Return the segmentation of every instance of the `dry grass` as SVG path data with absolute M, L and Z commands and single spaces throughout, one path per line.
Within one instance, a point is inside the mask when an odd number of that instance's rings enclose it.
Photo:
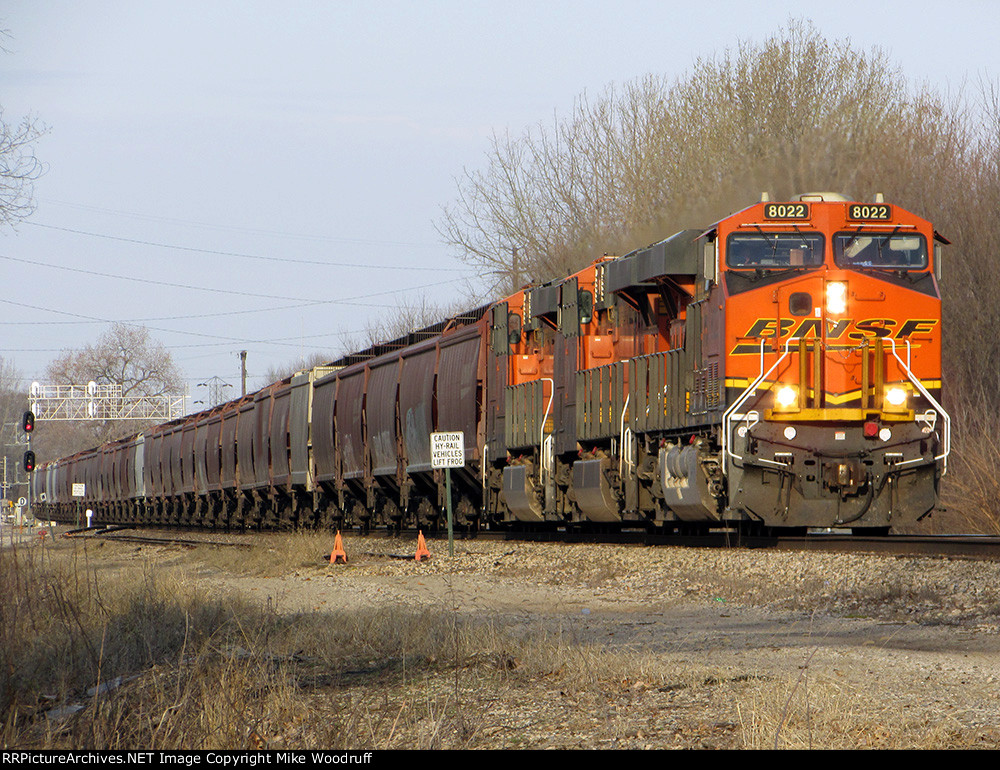
M 741 741 L 746 749 L 946 749 L 995 748 L 1000 740 L 1000 731 L 995 727 L 970 729 L 960 724 L 952 715 L 943 713 L 932 719 L 925 713 L 894 704 L 889 705 L 865 691 L 823 675 L 809 677 L 804 671 L 800 676 L 749 691 L 738 703 Z
M 1000 535 L 1000 477 L 996 474 L 1000 463 L 1000 441 L 994 425 L 980 414 L 970 415 L 965 413 L 957 421 L 956 439 L 948 474 L 943 485 L 942 500 L 945 510 L 934 514 L 930 522 L 937 532 L 967 532 Z
M 42 748 L 257 748 L 265 746 L 330 747 L 394 745 L 394 736 L 406 729 L 418 745 L 436 745 L 437 727 L 423 740 L 405 708 L 387 732 L 369 700 L 370 693 L 405 686 L 414 679 L 445 682 L 428 690 L 442 694 L 424 698 L 420 719 L 443 723 L 454 709 L 450 706 L 472 683 L 472 693 L 481 691 L 476 670 L 504 672 L 507 658 L 491 626 L 461 625 L 445 613 L 408 613 L 390 610 L 282 615 L 271 605 L 258 606 L 233 597 L 212 597 L 174 571 L 155 571 L 146 563 L 98 562 L 95 549 L 78 543 L 67 547 L 0 550 L 0 643 L 0 724 L 4 746 Z
M 810 651 L 803 651 L 796 678 L 756 672 L 697 653 L 687 655 L 582 644 L 571 632 L 505 628 L 500 616 L 475 618 L 444 607 L 422 612 L 371 608 L 350 612 L 282 613 L 274 605 L 209 594 L 188 577 L 192 556 L 175 563 L 124 559 L 125 547 L 62 542 L 54 546 L 0 550 L 0 727 L 4 747 L 129 749 L 288 748 L 843 748 L 941 748 L 997 744 L 997 733 L 965 727 L 947 718 L 929 721 L 923 711 L 880 702 L 873 694 L 814 668 Z M 285 574 L 301 561 L 314 568 L 328 541 L 312 543 L 308 535 L 273 539 L 253 557 L 231 557 L 222 549 L 209 553 L 214 569 L 250 570 L 253 574 Z
M 314 569 L 323 562 L 324 554 L 328 559 L 334 540 L 328 532 L 306 531 L 290 533 L 275 533 L 256 539 L 252 548 L 236 548 L 198 549 L 195 562 L 201 566 L 233 574 L 266 577 L 280 576 L 307 569 Z

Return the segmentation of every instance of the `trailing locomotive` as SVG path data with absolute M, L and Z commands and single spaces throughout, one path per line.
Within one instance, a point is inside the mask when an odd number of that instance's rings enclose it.
M 446 507 L 444 473 L 431 467 L 430 434 L 434 431 L 463 431 L 466 463 L 452 478 L 458 523 L 469 526 L 620 526 L 667 530 L 729 525 L 776 528 L 845 527 L 868 531 L 908 525 L 933 511 L 950 448 L 950 418 L 941 406 L 940 238 L 930 223 L 893 204 L 856 202 L 828 192 L 781 202 L 761 201 L 704 229 L 686 230 L 622 257 L 603 257 L 568 278 L 522 289 L 505 299 L 281 381 L 248 396 L 108 445 L 43 465 L 32 477 L 37 515 L 60 521 L 76 521 L 80 507 L 94 510 L 96 521 L 236 527 L 437 525 Z M 84 498 L 71 496 L 74 482 L 86 484 Z

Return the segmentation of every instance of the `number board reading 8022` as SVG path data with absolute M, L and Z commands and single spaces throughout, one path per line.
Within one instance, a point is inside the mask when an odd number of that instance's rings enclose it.
M 764 218 L 771 220 L 808 220 L 810 215 L 809 205 L 805 203 L 796 202 L 794 203 L 769 203 L 764 206 Z
M 892 210 L 890 205 L 886 204 L 851 204 L 848 208 L 848 219 L 856 221 L 887 221 L 892 219 Z

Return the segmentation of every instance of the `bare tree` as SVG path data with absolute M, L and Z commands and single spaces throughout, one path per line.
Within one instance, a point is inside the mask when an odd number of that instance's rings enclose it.
M 460 300 L 454 303 L 436 303 L 422 297 L 411 303 L 403 303 L 379 317 L 367 320 L 364 331 L 359 333 L 343 335 L 341 342 L 342 350 L 344 354 L 364 349 L 404 337 L 418 330 L 426 328 L 446 320 L 457 313 L 467 309 L 469 302 Z
M 329 354 L 319 352 L 315 352 L 305 356 L 301 356 L 283 365 L 273 365 L 269 367 L 261 379 L 263 386 L 288 378 L 298 372 L 308 370 L 331 361 L 333 357 Z
M 66 351 L 49 364 L 46 377 L 54 384 L 77 385 L 93 381 L 100 385 L 120 385 L 124 397 L 169 395 L 183 392 L 184 383 L 180 371 L 163 345 L 152 338 L 145 327 L 115 323 L 96 343 L 77 350 Z M 40 422 L 36 431 L 39 448 L 39 459 L 51 459 L 142 430 L 148 426 L 136 421 L 99 421 L 95 422 Z
M 526 279 L 545 280 L 582 266 L 604 253 L 620 253 L 663 237 L 682 227 L 707 224 L 757 199 L 763 189 L 781 197 L 811 190 L 839 190 L 861 197 L 906 186 L 900 181 L 953 160 L 958 149 L 953 131 L 966 128 L 942 97 L 926 89 L 914 89 L 882 50 L 861 51 L 846 42 L 829 42 L 808 23 L 796 22 L 761 44 L 744 43 L 717 56 L 696 60 L 691 71 L 676 80 L 653 74 L 621 86 L 610 86 L 596 98 L 580 95 L 569 117 L 530 129 L 518 138 L 507 134 L 493 136 L 485 170 L 466 170 L 457 182 L 457 200 L 445 209 L 437 229 L 471 263 L 507 289 Z
M 25 218 L 34 210 L 33 193 L 33 183 L 44 173 L 44 166 L 36 157 L 34 147 L 36 141 L 47 130 L 36 118 L 28 116 L 12 123 L 6 120 L 4 110 L 0 104 L 0 224 L 13 225 Z M 10 36 L 8 30 L 0 30 L 0 52 L 4 52 L 2 41 Z
M 27 399 L 26 390 L 22 386 L 22 375 L 14 364 L 0 356 L 0 420 L 4 426 L 15 423 L 20 424 L 20 419 L 23 412 L 27 407 Z
M 16 124 L 8 123 L 0 106 L 0 223 L 13 225 L 25 218 L 34 210 L 33 193 L 33 184 L 43 173 L 44 167 L 34 154 L 34 143 L 43 132 L 36 120 L 27 116 Z
M 64 352 L 47 367 L 47 375 L 54 384 L 85 384 L 90 381 L 105 384 L 121 385 L 123 396 L 156 396 L 181 392 L 183 388 L 183 379 L 170 354 L 161 343 L 152 339 L 146 327 L 115 323 L 96 343 L 79 350 Z

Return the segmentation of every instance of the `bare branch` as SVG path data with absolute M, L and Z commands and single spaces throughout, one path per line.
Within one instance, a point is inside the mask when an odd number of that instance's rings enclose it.
M 45 167 L 35 156 L 34 143 L 46 130 L 33 117 L 26 117 L 16 124 L 8 123 L 4 118 L 4 111 L 0 106 L 0 224 L 14 225 L 32 213 L 34 209 L 33 194 L 34 188 L 33 183 L 44 173 Z
M 94 344 L 78 350 L 65 351 L 48 365 L 46 375 L 53 384 L 72 385 L 85 384 L 92 381 L 102 385 L 113 384 L 121 385 L 123 396 L 158 396 L 183 392 L 184 382 L 180 371 L 163 345 L 152 338 L 145 327 L 122 324 L 115 324 Z M 50 434 L 59 436 L 60 445 L 72 446 L 74 452 L 94 444 L 141 430 L 143 426 L 134 422 L 119 424 L 110 421 L 59 429 L 46 424 L 39 432 L 40 439 Z

